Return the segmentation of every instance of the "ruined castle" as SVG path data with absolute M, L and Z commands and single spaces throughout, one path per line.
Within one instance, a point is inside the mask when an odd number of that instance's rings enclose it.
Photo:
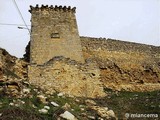
M 58 6 L 47 6 L 42 5 L 40 8 L 37 4 L 36 7 L 31 6 L 31 8 L 29 11 L 32 15 L 31 21 L 32 25 L 31 31 L 30 50 L 30 64 L 28 67 L 28 75 L 30 82 L 46 90 L 50 93 L 55 92 L 63 92 L 67 94 L 76 95 L 74 96 L 93 97 L 104 96 L 103 88 L 105 87 L 118 90 L 123 90 L 121 89 L 139 91 L 148 90 L 159 89 L 160 77 L 160 48 L 154 46 L 134 43 L 115 40 L 107 39 L 84 37 L 79 36 L 75 14 L 76 10 L 75 8 Z

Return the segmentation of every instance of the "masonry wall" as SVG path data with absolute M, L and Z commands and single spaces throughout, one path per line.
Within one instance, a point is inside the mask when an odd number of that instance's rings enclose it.
M 85 37 L 81 37 L 81 40 L 84 57 L 87 61 L 96 61 L 100 71 L 101 80 L 106 87 L 110 87 L 111 88 L 120 90 L 121 89 L 139 91 L 153 90 L 158 89 L 160 81 L 160 47 L 149 45 L 135 43 L 116 40 L 110 39 L 95 38 Z M 138 87 L 134 87 L 137 86 L 138 84 Z
M 77 61 L 66 58 L 65 59 L 62 55 L 61 57 L 56 57 L 52 59 L 44 65 L 29 65 L 28 68 L 28 74 L 30 83 L 31 83 L 34 85 L 38 86 L 44 90 L 49 94 L 53 94 L 55 92 L 62 92 L 66 94 L 72 95 L 80 97 L 89 97 L 93 98 L 97 97 L 101 97 L 105 96 L 105 94 L 103 90 L 103 86 L 99 78 L 100 78 L 99 74 L 100 72 L 96 65 L 93 63 L 84 63 L 86 64 L 78 63 Z
M 45 6 L 43 6 L 39 8 L 38 6 L 34 7 L 31 6 L 31 10 L 30 11 L 32 15 L 31 24 L 32 22 L 31 42 L 30 51 L 31 49 L 30 58 L 30 63 L 42 64 L 48 61 L 52 58 L 56 56 L 61 56 L 68 57 L 75 60 L 82 62 L 84 62 L 82 52 L 81 44 L 78 31 L 75 15 L 75 8 L 72 8 L 72 10 L 69 6 L 68 8 L 60 6 L 59 7 L 55 6 L 56 7 L 50 6 L 51 7 Z
M 123 61 L 131 59 L 130 61 L 145 63 L 156 64 L 156 65 L 160 63 L 160 47 L 156 47 L 156 46 L 142 44 L 130 42 L 115 40 L 111 39 L 107 39 L 86 37 L 81 37 L 81 42 L 83 49 L 83 53 L 86 60 L 88 58 L 85 53 L 86 52 L 88 52 L 91 56 L 90 51 L 92 51 L 102 53 L 109 52 L 105 54 L 107 55 L 106 56 L 105 58 L 111 59 L 108 55 L 110 55 L 109 54 L 113 56 L 112 58 L 112 60 L 114 60 L 116 59 L 116 55 L 115 57 L 114 54 L 117 54 L 117 57 Z M 123 57 L 122 53 L 127 55 L 130 56 L 129 58 L 123 58 Z M 99 55 L 100 54 L 92 53 L 92 56 L 95 57 Z M 142 61 L 142 57 L 144 58 Z M 133 58 L 130 58 L 131 56 Z M 139 56 L 141 57 L 138 57 Z
M 160 54 L 160 47 L 155 47 L 157 46 L 143 44 L 131 42 L 116 40 L 112 39 L 100 38 L 84 37 L 82 36 L 80 37 L 82 46 L 88 48 L 95 49 L 99 48 L 104 49 L 111 51 L 122 51 L 126 52 L 129 51 L 138 52 L 145 53 L 149 55 L 151 55 L 151 54 L 155 56 L 156 55 Z

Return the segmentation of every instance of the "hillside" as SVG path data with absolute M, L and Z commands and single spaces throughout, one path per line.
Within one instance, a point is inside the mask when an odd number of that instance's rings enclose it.
M 159 102 L 160 91 L 146 92 L 130 92 L 124 91 L 119 91 L 119 89 L 111 87 L 107 87 L 107 84 L 105 83 L 104 91 L 108 96 L 101 98 L 99 97 L 95 98 L 77 97 L 57 92 L 52 94 L 48 94 L 42 89 L 38 87 L 33 85 L 28 81 L 26 76 L 27 70 L 27 65 L 28 63 L 22 60 L 10 55 L 6 50 L 0 48 L 0 71 L 1 69 L 0 76 L 0 120 L 20 120 L 18 119 L 25 120 L 31 119 L 34 120 L 63 120 L 67 119 L 72 120 L 94 120 L 98 119 L 103 120 L 107 120 L 126 119 L 126 113 L 132 114 L 137 113 L 146 114 L 159 114 L 160 109 Z M 113 76 L 113 74 L 117 74 L 117 73 L 121 74 L 116 67 L 115 64 L 109 64 L 108 62 L 105 64 L 100 64 L 105 61 L 97 62 L 101 70 L 113 70 L 112 71 L 112 76 L 108 71 L 103 75 L 110 74 L 108 78 L 111 81 L 111 77 L 115 79 L 120 76 Z M 55 62 L 58 64 L 62 62 L 68 61 L 70 59 L 62 58 L 59 62 Z M 153 120 L 150 118 L 141 118 L 141 120 L 145 120 L 148 119 Z M 157 115 L 153 119 L 158 120 Z M 90 51 L 89 55 L 90 54 L 95 51 Z M 72 62 L 72 68 L 75 63 Z M 48 65 L 50 62 L 54 62 L 49 60 Z M 108 67 L 107 69 L 102 66 Z M 101 79 L 103 74 L 101 73 Z M 71 118 L 66 118 L 66 116 L 69 117 Z M 155 83 L 159 84 L 157 81 Z M 95 54 L 98 56 L 99 54 Z M 92 62 L 92 60 L 89 61 Z

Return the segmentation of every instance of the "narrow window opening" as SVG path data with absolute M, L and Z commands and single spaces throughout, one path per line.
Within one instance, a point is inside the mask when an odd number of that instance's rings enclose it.
M 51 36 L 51 38 L 60 38 L 60 37 L 59 33 L 52 33 Z

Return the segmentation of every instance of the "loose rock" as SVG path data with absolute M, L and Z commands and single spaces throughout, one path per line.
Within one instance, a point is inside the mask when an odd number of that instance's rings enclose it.
M 111 119 L 112 118 L 116 119 L 115 112 L 114 114 L 113 110 L 108 110 L 108 108 L 106 107 L 92 106 L 90 106 L 91 109 L 96 111 L 99 116 L 106 119 Z
M 57 94 L 58 97 L 60 97 L 64 96 L 64 93 L 61 93 Z
M 88 116 L 89 119 L 94 120 L 95 120 L 95 117 L 93 116 Z
M 66 102 L 64 106 L 61 107 L 66 110 L 67 110 L 71 108 L 71 106 L 67 103 Z
M 44 110 L 45 109 L 49 110 L 51 108 L 48 106 L 44 106 Z
M 56 103 L 54 102 L 53 102 L 51 102 L 52 105 L 56 107 L 60 106 Z
M 14 106 L 14 103 L 9 103 L 10 106 Z
M 43 108 L 44 109 L 40 109 L 39 112 L 43 114 L 47 114 L 48 112 L 48 110 L 47 110 Z
M 60 118 L 61 117 L 67 120 L 77 120 L 75 116 L 69 112 L 67 111 L 66 111 L 62 114 L 60 114 Z
M 92 105 L 96 105 L 96 102 L 92 100 L 86 99 L 88 100 L 85 100 L 86 105 L 89 105 L 87 106 Z
M 25 88 L 22 90 L 24 94 L 29 94 L 31 90 L 29 88 Z
M 108 110 L 110 111 L 107 111 L 108 116 L 114 118 L 116 117 L 114 111 L 112 110 Z
M 40 103 L 41 102 L 45 104 L 47 103 L 46 99 L 48 98 L 42 95 L 38 95 L 37 97 Z

